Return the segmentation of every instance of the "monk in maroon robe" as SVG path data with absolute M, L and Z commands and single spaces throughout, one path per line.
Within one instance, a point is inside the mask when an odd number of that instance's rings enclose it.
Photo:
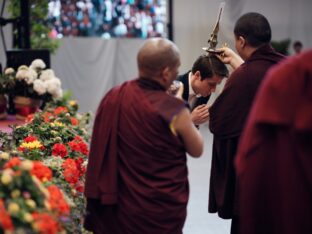
M 236 165 L 240 186 L 240 234 L 292 234 L 296 233 L 305 234 L 312 233 L 312 62 L 312 50 L 304 54 L 288 59 L 270 71 L 262 85 L 257 96 L 240 143 L 236 161 Z
M 166 91 L 177 76 L 180 60 L 178 48 L 169 40 L 159 38 L 148 40 L 139 51 L 138 56 L 139 78 L 125 83 L 118 87 L 112 89 L 103 99 L 98 109 L 94 125 L 89 161 L 87 170 L 85 194 L 87 198 L 87 212 L 85 222 L 85 228 L 97 234 L 136 234 L 140 233 L 157 234 L 181 234 L 186 216 L 186 209 L 189 193 L 188 174 L 186 162 L 186 152 L 195 157 L 200 156 L 203 150 L 203 141 L 198 131 L 192 123 L 190 113 L 184 101 L 169 95 Z
M 228 48 L 223 49 L 224 54 L 219 58 L 226 63 L 229 63 L 232 67 L 237 68 L 231 75 L 227 82 L 223 91 L 210 108 L 210 120 L 209 127 L 214 136 L 212 157 L 208 211 L 212 213 L 217 213 L 221 218 L 228 219 L 232 219 L 231 233 L 238 233 L 238 221 L 237 184 L 234 166 L 234 160 L 240 136 L 245 124 L 246 119 L 248 115 L 253 102 L 254 97 L 268 69 L 283 59 L 283 56 L 275 52 L 269 44 L 271 37 L 271 31 L 269 23 L 265 17 L 257 13 L 247 13 L 241 17 L 236 23 L 234 31 L 235 37 L 235 46 L 238 53 L 244 61 L 243 65 L 241 59 L 234 52 Z

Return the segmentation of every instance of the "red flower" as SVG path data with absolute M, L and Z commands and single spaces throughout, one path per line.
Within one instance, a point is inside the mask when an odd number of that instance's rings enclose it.
M 42 162 L 37 161 L 33 161 L 33 167 L 31 171 L 31 174 L 37 177 L 40 181 L 44 181 L 46 180 L 50 181 L 52 178 L 52 171 L 46 166 L 41 163 Z
M 79 179 L 79 171 L 77 167 L 76 163 L 74 159 L 68 158 L 63 162 L 62 167 L 64 170 L 63 175 L 66 181 L 71 184 L 76 184 Z
M 70 210 L 69 206 L 65 200 L 63 195 L 59 188 L 57 186 L 53 185 L 52 185 L 47 188 L 50 194 L 49 201 L 52 210 L 56 210 L 59 215 L 69 215 Z
M 75 160 L 77 168 L 79 171 L 79 175 L 80 177 L 84 175 L 86 171 L 86 167 L 85 167 L 82 165 L 84 161 L 83 158 L 79 157 L 81 158 L 75 159 Z
M 67 149 L 65 145 L 60 143 L 57 143 L 53 146 L 52 151 L 52 155 L 59 156 L 61 156 L 63 159 L 67 154 Z
M 34 114 L 30 114 L 26 117 L 25 122 L 28 123 L 32 122 L 34 118 Z
M 88 155 L 89 153 L 88 145 L 86 144 L 80 136 L 75 136 L 74 140 L 72 140 L 72 141 L 68 143 L 72 151 L 76 152 L 80 152 L 85 155 Z
M 7 212 L 5 208 L 4 203 L 2 199 L 0 199 L 0 228 L 1 228 L 5 231 L 13 231 L 14 229 L 14 227 L 10 216 Z
M 36 212 L 32 214 L 32 216 L 34 220 L 34 226 L 37 231 L 41 234 L 57 234 L 60 228 L 56 220 L 54 220 L 52 216 L 46 213 L 36 213 Z
M 79 123 L 77 119 L 73 117 L 71 117 L 70 120 L 71 120 L 71 124 L 74 125 L 78 125 Z
M 84 191 L 84 187 L 83 183 L 78 183 L 75 188 L 78 192 L 83 193 Z
M 53 117 L 53 114 L 49 112 L 44 112 L 42 115 L 44 122 L 50 122 Z
M 29 136 L 23 139 L 25 140 L 22 141 L 29 143 L 29 142 L 33 142 L 39 140 L 34 136 Z
M 54 113 L 55 115 L 59 115 L 63 113 L 67 113 L 68 111 L 68 109 L 66 107 L 60 106 L 54 109 Z
M 11 158 L 8 162 L 5 163 L 4 168 L 7 169 L 5 168 L 10 168 L 18 166 L 21 164 L 21 160 L 17 157 L 13 157 L 15 158 Z

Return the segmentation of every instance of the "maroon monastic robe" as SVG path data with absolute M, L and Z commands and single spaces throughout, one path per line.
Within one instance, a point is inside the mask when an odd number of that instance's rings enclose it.
M 209 127 L 214 136 L 212 158 L 209 197 L 209 212 L 213 213 L 217 212 L 221 218 L 232 218 L 235 214 L 237 217 L 237 197 L 236 178 L 234 168 L 234 157 L 236 153 L 239 139 L 245 124 L 246 118 L 249 113 L 255 95 L 260 84 L 269 68 L 276 64 L 284 57 L 273 50 L 270 45 L 265 45 L 256 50 L 241 66 L 234 71 L 227 82 L 223 91 L 214 103 L 210 109 L 210 120 Z
M 88 200 L 85 227 L 97 233 L 104 233 L 111 234 L 120 233 L 124 234 L 131 233 L 135 234 L 142 233 L 156 234 L 163 233 L 181 234 L 186 216 L 186 207 L 188 200 L 189 188 L 188 184 L 185 148 L 183 142 L 171 132 L 169 125 L 174 117 L 186 106 L 184 102 L 167 94 L 163 88 L 156 81 L 141 78 L 140 79 L 124 83 L 122 86 L 112 89 L 102 101 L 99 107 L 95 121 L 88 166 L 87 170 L 85 194 Z
M 236 165 L 240 186 L 240 216 L 241 220 L 240 227 L 242 234 L 312 234 L 312 62 L 312 50 L 304 54 L 290 58 L 270 71 L 257 96 L 241 141 L 236 160 Z

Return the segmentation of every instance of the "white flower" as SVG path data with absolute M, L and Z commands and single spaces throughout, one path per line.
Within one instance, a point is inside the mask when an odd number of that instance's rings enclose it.
M 27 70 L 21 69 L 19 69 L 16 75 L 16 79 L 18 80 L 22 80 L 26 79 L 26 78 L 28 75 L 28 68 Z
M 52 98 L 54 99 L 58 99 L 63 97 L 63 91 L 64 90 L 60 89 L 58 90 L 54 93 L 52 93 Z
M 60 79 L 55 77 L 56 78 L 51 79 L 46 81 L 47 87 L 47 92 L 51 94 L 54 99 L 56 99 L 62 97 L 63 93 L 62 94 L 61 83 Z
M 6 75 L 10 75 L 14 73 L 15 71 L 13 68 L 9 67 L 10 68 L 6 68 L 4 74 Z
M 26 80 L 24 81 L 28 84 L 32 84 L 37 78 L 37 72 L 32 69 L 30 69 L 25 66 L 25 67 L 22 68 L 20 67 L 16 75 L 16 79 L 21 81 L 22 80 Z
M 55 75 L 53 70 L 51 69 L 46 69 L 48 70 L 43 70 L 40 76 L 40 79 L 44 81 L 51 80 L 49 79 L 55 78 Z
M 35 91 L 40 95 L 44 94 L 45 92 L 46 94 L 47 88 L 47 87 L 46 83 L 41 80 L 38 79 L 34 81 L 33 86 L 34 91 Z
M 58 170 L 58 171 L 62 169 L 62 165 L 64 161 L 64 159 L 59 156 L 52 156 L 54 157 L 49 157 L 42 160 L 43 164 L 49 167 L 54 170 Z
M 22 65 L 18 67 L 18 71 L 23 70 L 28 70 L 28 67 L 26 65 Z
M 30 66 L 35 70 L 41 70 L 45 68 L 46 66 L 47 65 L 43 62 L 44 61 L 40 59 L 37 59 L 33 60 L 33 61 Z
M 36 71 L 30 68 L 29 70 L 28 68 L 28 75 L 25 79 L 26 83 L 29 84 L 33 84 L 33 82 L 37 79 L 38 75 Z

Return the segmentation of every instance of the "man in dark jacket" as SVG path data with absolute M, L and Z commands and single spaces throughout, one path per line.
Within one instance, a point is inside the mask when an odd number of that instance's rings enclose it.
M 194 63 L 191 71 L 179 76 L 177 79 L 183 83 L 183 88 L 182 97 L 189 105 L 191 112 L 192 120 L 195 125 L 199 125 L 208 121 L 209 115 L 207 103 L 209 99 L 212 92 L 215 92 L 217 84 L 220 84 L 223 78 L 228 76 L 228 70 L 224 63 L 219 60 L 216 56 L 212 55 L 200 55 Z
M 270 45 L 271 35 L 271 29 L 268 21 L 263 15 L 256 13 L 247 13 L 239 18 L 234 29 L 236 50 L 244 62 L 228 48 L 224 48 L 223 55 L 219 57 L 223 61 L 230 64 L 236 70 L 232 73 L 227 82 L 223 91 L 214 103 L 210 109 L 210 118 L 209 127 L 214 136 L 211 169 L 209 200 L 209 212 L 213 213 L 217 212 L 220 217 L 226 219 L 232 219 L 231 233 L 238 233 L 238 217 L 239 219 L 237 196 L 237 182 L 233 164 L 236 153 L 239 140 L 256 93 L 267 71 L 274 65 L 281 61 L 284 57 L 273 50 Z

